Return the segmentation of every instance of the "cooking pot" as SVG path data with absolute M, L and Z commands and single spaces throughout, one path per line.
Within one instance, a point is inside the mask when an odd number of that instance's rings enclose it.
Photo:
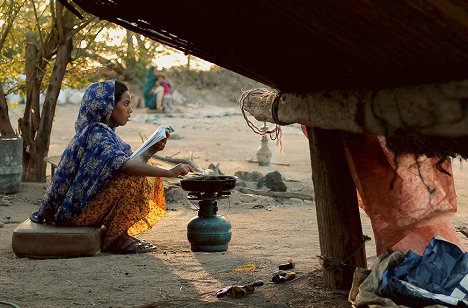
M 235 188 L 236 184 L 236 177 L 232 176 L 199 176 L 185 179 L 180 181 L 182 189 L 187 191 L 206 192 L 212 192 L 229 191 Z

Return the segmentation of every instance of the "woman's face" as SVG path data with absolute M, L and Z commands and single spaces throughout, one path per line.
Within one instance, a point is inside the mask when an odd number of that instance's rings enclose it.
M 131 104 L 131 94 L 127 91 L 122 94 L 122 95 L 119 101 L 117 101 L 115 107 L 112 112 L 108 122 L 112 126 L 124 126 L 128 121 L 133 110 Z

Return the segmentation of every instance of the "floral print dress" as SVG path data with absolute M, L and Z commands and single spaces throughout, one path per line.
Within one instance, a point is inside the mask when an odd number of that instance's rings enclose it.
M 115 105 L 115 80 L 109 80 L 92 84 L 85 90 L 75 127 L 76 133 L 62 155 L 60 162 L 41 203 L 39 210 L 31 215 L 31 220 L 38 223 L 72 226 L 99 226 L 104 225 L 106 229 L 103 248 L 107 247 L 113 240 L 122 235 L 135 235 L 151 228 L 165 213 L 165 203 L 163 186 L 161 178 L 152 178 L 140 176 L 131 176 L 122 174 L 118 171 L 128 159 L 132 152 L 131 147 L 115 134 L 115 128 L 106 124 Z

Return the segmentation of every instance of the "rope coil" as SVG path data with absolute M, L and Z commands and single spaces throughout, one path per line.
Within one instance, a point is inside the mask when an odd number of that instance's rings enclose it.
M 277 121 L 277 111 L 280 98 L 280 91 L 276 95 L 273 103 L 272 114 L 276 113 L 273 117 L 276 123 L 274 129 L 270 130 L 267 130 L 259 128 L 248 119 L 245 111 L 244 106 L 247 101 L 250 102 L 250 96 L 262 96 L 266 95 L 271 94 L 271 91 L 264 89 L 251 89 L 253 90 L 244 91 L 241 96 L 239 100 L 241 110 L 244 118 L 247 124 L 252 130 L 255 133 L 259 135 L 265 135 L 269 134 L 270 140 L 277 140 L 277 144 L 282 145 L 281 137 L 282 133 L 280 123 L 283 123 L 278 119 Z M 276 108 L 276 111 L 273 111 L 273 107 Z M 275 101 L 278 101 L 275 106 Z
M 371 238 L 365 235 L 364 234 L 363 239 L 363 240 L 359 246 L 349 255 L 341 259 L 335 258 L 320 255 L 316 256 L 321 259 L 321 264 L 323 268 L 327 270 L 331 270 L 335 272 L 339 270 L 341 270 L 342 267 L 346 266 L 350 266 L 355 267 L 355 265 L 347 264 L 348 261 L 362 249 L 367 241 L 369 241 Z

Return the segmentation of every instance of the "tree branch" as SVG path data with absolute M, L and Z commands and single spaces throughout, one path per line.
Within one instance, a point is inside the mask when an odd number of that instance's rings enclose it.
M 181 158 L 165 157 L 158 155 L 154 155 L 154 158 L 164 161 L 170 162 L 173 163 L 181 163 L 188 164 L 196 171 L 202 171 L 194 161 L 190 158 Z

